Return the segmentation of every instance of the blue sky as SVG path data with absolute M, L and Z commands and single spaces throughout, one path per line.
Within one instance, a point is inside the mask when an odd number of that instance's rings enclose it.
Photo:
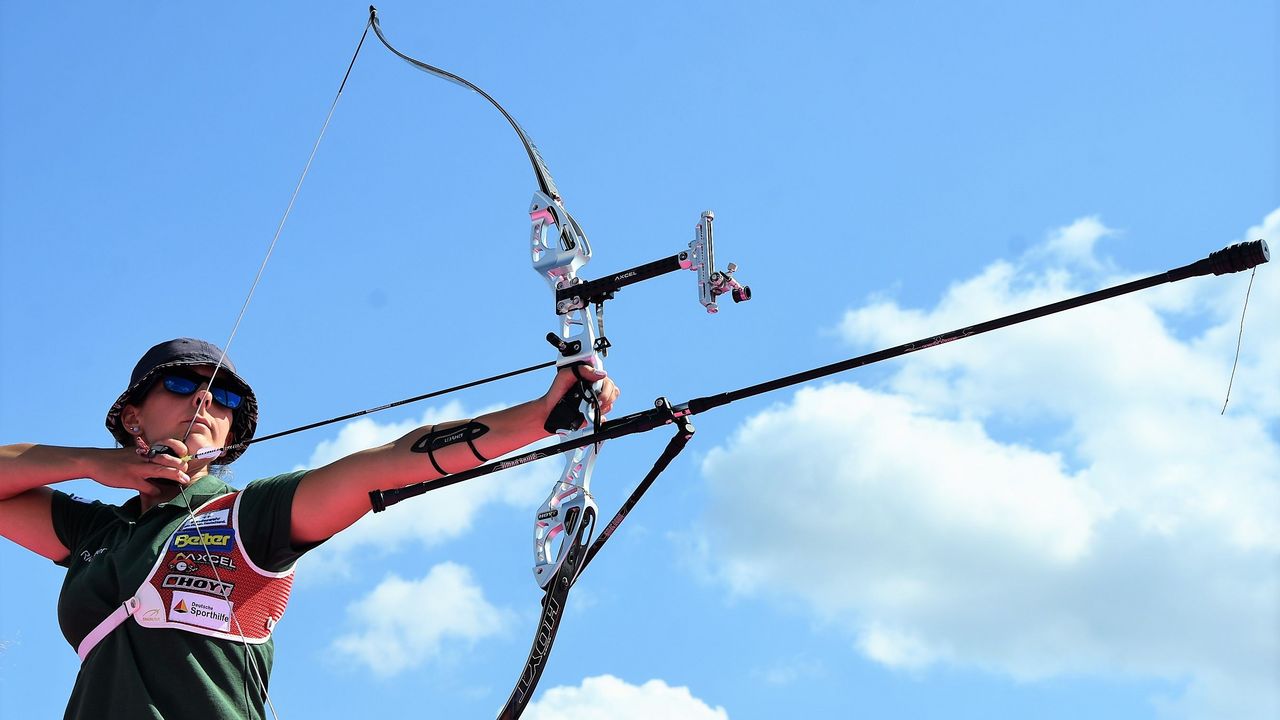
M 1280 337 L 1275 267 L 1258 270 L 1230 406 L 1220 417 L 1248 277 L 1201 278 L 700 415 L 697 435 L 577 585 L 531 717 L 1268 718 L 1280 710 Z M 589 278 L 679 252 L 704 208 L 717 211 L 718 260 L 737 262 L 756 299 L 707 317 L 688 272 L 625 289 L 608 309 L 609 370 L 624 390 L 621 411 L 718 392 L 1187 263 L 1243 238 L 1280 243 L 1280 17 L 1274 2 L 858 3 L 435 4 L 382 4 L 383 29 L 402 50 L 465 76 L 499 98 L 534 138 L 595 251 Z M 4 2 L 0 15 L 0 441 L 105 446 L 102 418 L 144 348 L 182 334 L 224 343 L 367 18 L 363 3 L 36 7 Z M 420 73 L 368 42 L 230 354 L 260 395 L 264 433 L 548 359 L 552 298 L 527 263 L 527 215 L 533 177 L 511 129 L 480 97 Z M 533 513 L 559 467 L 547 464 L 433 493 L 366 520 L 306 558 L 279 639 L 271 696 L 284 717 L 490 717 L 514 684 L 532 637 L 539 595 L 530 571 Z M 78 665 L 55 624 L 59 569 L 5 542 L 0 545 L 0 716 L 57 717 Z M 441 418 L 463 417 L 541 394 L 549 376 L 495 383 L 458 397 L 255 446 L 235 466 L 234 483 L 317 464 Z M 665 432 L 607 444 L 592 489 L 610 514 L 662 449 Z M 62 488 L 116 502 L 124 496 L 85 481 Z

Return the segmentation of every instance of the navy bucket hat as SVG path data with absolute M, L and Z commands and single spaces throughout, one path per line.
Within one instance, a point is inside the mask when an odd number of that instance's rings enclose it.
M 242 395 L 244 401 L 233 412 L 232 431 L 235 445 L 251 440 L 256 429 L 258 414 L 258 405 L 251 387 L 238 375 L 230 358 L 225 356 L 217 346 L 199 339 L 180 338 L 157 344 L 146 352 L 133 369 L 129 386 L 112 405 L 106 416 L 106 427 L 120 444 L 127 447 L 133 445 L 133 438 L 122 426 L 120 418 L 124 406 L 132 403 L 152 387 L 163 371 L 168 368 L 198 366 L 216 366 L 222 359 L 214 384 L 225 385 Z M 230 463 L 244 453 L 246 447 L 236 447 L 229 450 L 217 461 L 221 464 Z

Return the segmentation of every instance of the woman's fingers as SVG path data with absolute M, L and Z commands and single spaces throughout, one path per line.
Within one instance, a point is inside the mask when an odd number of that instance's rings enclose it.
M 185 486 L 192 482 L 187 472 L 188 466 L 178 455 L 169 453 L 186 453 L 186 445 L 176 440 L 166 440 L 150 445 L 140 439 L 136 448 L 113 451 L 112 459 L 92 478 L 101 484 L 111 487 L 130 489 L 149 495 L 158 495 L 164 492 L 164 484 L 173 483 Z

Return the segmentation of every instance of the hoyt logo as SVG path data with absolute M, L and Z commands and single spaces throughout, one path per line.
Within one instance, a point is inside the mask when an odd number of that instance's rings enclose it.
M 229 529 L 223 530 L 210 530 L 199 532 L 181 532 L 175 535 L 169 549 L 176 550 L 192 550 L 225 553 L 230 552 L 234 544 L 234 531 Z
M 162 584 L 164 588 L 177 588 L 216 595 L 225 598 L 230 598 L 235 584 L 197 576 L 177 574 L 169 574 L 164 577 Z

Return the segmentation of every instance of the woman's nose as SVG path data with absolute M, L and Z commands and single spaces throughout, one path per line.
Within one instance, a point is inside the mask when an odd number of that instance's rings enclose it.
M 209 390 L 209 383 L 203 383 L 192 395 L 192 400 L 193 406 L 197 408 L 208 407 L 213 401 L 213 397 Z

